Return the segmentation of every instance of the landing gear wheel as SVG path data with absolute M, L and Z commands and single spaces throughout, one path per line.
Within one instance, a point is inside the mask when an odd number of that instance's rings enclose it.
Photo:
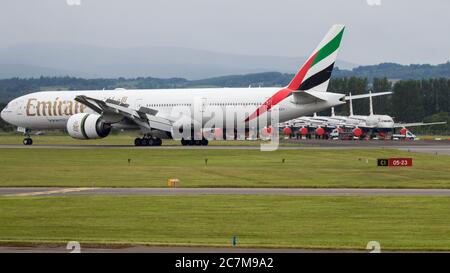
M 144 146 L 154 146 L 155 144 L 155 142 L 153 138 L 149 138 L 147 139 L 143 139 L 145 140 L 145 144 L 147 144 Z
M 187 146 L 189 143 L 189 141 L 188 141 L 183 138 L 182 140 L 181 138 L 181 142 L 182 146 Z
M 145 136 L 142 138 L 136 138 L 134 142 L 135 146 L 161 146 L 162 144 L 162 140 L 159 138 L 145 137 Z
M 162 140 L 160 138 L 156 138 L 155 141 L 155 146 L 161 146 L 162 144 Z
M 145 146 L 154 146 L 154 139 L 152 138 L 144 138 L 143 141 L 144 139 Z
M 30 138 L 26 138 L 23 140 L 23 144 L 26 145 L 32 145 L 33 143 L 32 139 Z
M 203 138 L 201 141 L 201 145 L 203 146 L 207 146 L 209 142 L 207 139 Z
M 134 142 L 135 146 L 142 146 L 142 142 L 140 138 L 136 138 Z

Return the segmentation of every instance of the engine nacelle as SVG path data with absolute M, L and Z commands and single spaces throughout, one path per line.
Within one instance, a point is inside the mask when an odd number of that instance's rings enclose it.
M 355 127 L 357 128 L 354 128 L 352 132 L 354 136 L 359 137 L 363 134 L 362 128 L 361 130 L 359 127 Z
M 304 127 L 303 126 L 300 130 L 300 134 L 303 136 L 306 136 L 308 133 L 308 129 Z
M 290 136 L 292 133 L 292 129 L 290 127 L 286 127 L 283 129 L 283 133 L 287 136 Z
M 66 126 L 68 132 L 70 136 L 76 139 L 97 139 L 106 137 L 110 133 L 111 129 L 111 125 L 103 122 L 100 115 L 95 114 L 81 113 L 77 113 L 79 114 L 72 115 L 69 119 Z
M 318 127 L 316 130 L 316 135 L 320 136 L 324 135 L 325 131 L 322 127 Z

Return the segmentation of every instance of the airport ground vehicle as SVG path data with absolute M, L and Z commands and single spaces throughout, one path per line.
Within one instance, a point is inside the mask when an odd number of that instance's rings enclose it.
M 405 134 L 393 134 L 391 137 L 391 139 L 396 140 L 415 140 L 417 137 L 413 133 L 408 130 L 407 130 Z

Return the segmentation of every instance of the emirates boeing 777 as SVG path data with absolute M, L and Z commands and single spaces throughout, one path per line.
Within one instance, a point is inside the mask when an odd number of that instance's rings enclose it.
M 279 123 L 345 103 L 348 98 L 343 94 L 326 92 L 344 31 L 344 25 L 334 25 L 328 32 L 291 81 L 287 87 L 257 88 L 221 88 L 128 90 L 124 89 L 88 91 L 47 91 L 28 94 L 12 100 L 1 113 L 1 117 L 7 122 L 16 126 L 25 134 L 24 145 L 31 145 L 30 131 L 34 130 L 57 129 L 65 129 L 71 137 L 78 139 L 96 139 L 108 136 L 112 128 L 125 129 L 140 129 L 144 137 L 135 139 L 135 146 L 161 146 L 161 138 L 180 138 L 183 145 L 208 145 L 208 140 L 203 133 L 199 136 L 189 129 L 199 125 L 203 131 L 211 129 L 226 132 L 235 132 L 236 124 L 243 124 L 246 131 L 255 123 L 260 128 L 258 121 L 276 109 Z

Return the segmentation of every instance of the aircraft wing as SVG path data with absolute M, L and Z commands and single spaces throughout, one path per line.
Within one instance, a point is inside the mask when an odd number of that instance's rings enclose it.
M 294 103 L 299 104 L 308 104 L 316 102 L 325 101 L 327 101 L 330 97 L 331 96 L 342 96 L 346 101 L 359 99 L 379 96 L 388 95 L 394 93 L 392 92 L 383 92 L 364 94 L 359 95 L 345 96 L 342 94 L 325 92 L 309 91 L 295 91 L 291 93 L 293 93 Z
M 439 122 L 427 123 L 419 122 L 417 123 L 398 123 L 394 124 L 394 128 L 412 127 L 425 126 L 438 125 L 447 124 L 447 122 Z
M 345 100 L 347 101 L 351 99 L 360 99 L 364 98 L 380 96 L 392 94 L 394 92 L 377 92 L 379 93 L 363 94 L 359 95 L 345 96 Z
M 85 105 L 101 115 L 106 122 L 115 123 L 120 122 L 125 117 L 131 120 L 141 127 L 148 129 L 155 129 L 168 132 L 171 132 L 173 121 L 168 119 L 155 116 L 159 112 L 153 108 L 141 107 L 137 110 L 132 108 L 127 104 L 110 99 L 105 100 L 101 100 L 82 95 L 78 95 L 75 100 Z

